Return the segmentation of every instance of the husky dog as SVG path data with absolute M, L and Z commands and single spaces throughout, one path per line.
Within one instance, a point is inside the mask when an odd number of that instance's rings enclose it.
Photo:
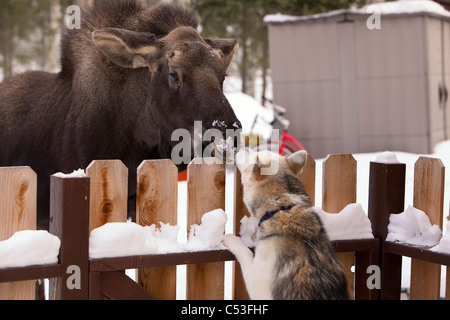
M 286 158 L 270 152 L 255 152 L 247 150 L 238 153 L 237 162 L 241 172 L 244 191 L 244 201 L 250 212 L 259 222 L 256 243 L 255 254 L 245 246 L 239 237 L 228 235 L 224 237 L 224 244 L 235 255 L 241 266 L 248 293 L 252 299 L 294 300 L 299 299 L 317 300 L 322 299 L 349 299 L 345 275 L 341 265 L 335 255 L 326 232 L 319 217 L 312 208 L 309 197 L 297 176 L 303 170 L 307 157 L 306 151 L 300 151 Z M 275 167 L 277 169 L 268 175 L 263 172 Z M 246 163 L 242 165 L 242 152 L 245 152 Z

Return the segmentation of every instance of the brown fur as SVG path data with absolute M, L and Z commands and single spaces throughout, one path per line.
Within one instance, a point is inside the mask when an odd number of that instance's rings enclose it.
M 129 195 L 135 195 L 136 167 L 145 159 L 171 158 L 171 150 L 178 142 L 171 141 L 172 131 L 182 128 L 194 131 L 194 121 L 202 121 L 205 130 L 211 127 L 214 120 L 222 120 L 226 125 L 220 130 L 233 129 L 240 124 L 222 91 L 222 86 L 228 66 L 238 45 L 234 39 L 204 39 L 195 31 L 199 24 L 199 17 L 193 10 L 176 4 L 161 4 L 146 9 L 139 0 L 95 0 L 94 7 L 82 12 L 81 30 L 66 30 L 61 43 L 61 72 L 54 74 L 43 72 L 30 72 L 8 79 L 0 85 L 0 166 L 31 166 L 38 174 L 38 224 L 40 228 L 48 228 L 49 176 L 57 172 L 69 173 L 74 170 L 87 167 L 92 160 L 121 159 L 129 170 Z M 182 55 L 175 64 L 169 58 L 175 50 Z M 135 202 L 133 198 L 128 207 L 132 213 Z M 219 50 L 223 56 L 210 53 Z M 180 171 L 188 165 L 183 164 Z

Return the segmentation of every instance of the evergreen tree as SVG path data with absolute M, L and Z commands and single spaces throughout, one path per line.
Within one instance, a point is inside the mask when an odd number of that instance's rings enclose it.
M 65 11 L 68 5 L 74 2 L 70 0 L 2 0 L 0 15 L 0 67 L 3 72 L 3 77 L 7 78 L 20 71 L 18 67 L 23 66 L 25 70 L 32 63 L 39 67 L 53 71 L 58 68 L 59 64 L 58 57 L 58 46 L 54 44 L 59 40 L 56 35 L 61 33 Z

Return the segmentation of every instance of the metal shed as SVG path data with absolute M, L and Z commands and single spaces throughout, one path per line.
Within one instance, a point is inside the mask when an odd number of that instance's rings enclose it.
M 381 23 L 381 29 L 368 29 L 367 20 L 374 15 L 361 11 L 341 10 L 328 13 L 304 17 L 273 15 L 264 19 L 268 23 L 272 73 L 274 88 L 274 99 L 276 103 L 287 108 L 291 123 L 290 133 L 303 143 L 310 153 L 317 158 L 333 153 L 355 153 L 391 150 L 418 153 L 430 153 L 436 143 L 450 138 L 450 112 L 448 108 L 448 89 L 450 85 L 450 15 L 441 7 L 444 12 L 414 10 L 410 13 L 383 13 L 383 9 L 373 11 Z

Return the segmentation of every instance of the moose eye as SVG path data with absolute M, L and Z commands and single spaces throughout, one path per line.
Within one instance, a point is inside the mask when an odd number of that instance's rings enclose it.
M 179 78 L 178 74 L 174 73 L 172 73 L 171 72 L 170 77 L 173 82 L 180 82 L 180 76 Z

